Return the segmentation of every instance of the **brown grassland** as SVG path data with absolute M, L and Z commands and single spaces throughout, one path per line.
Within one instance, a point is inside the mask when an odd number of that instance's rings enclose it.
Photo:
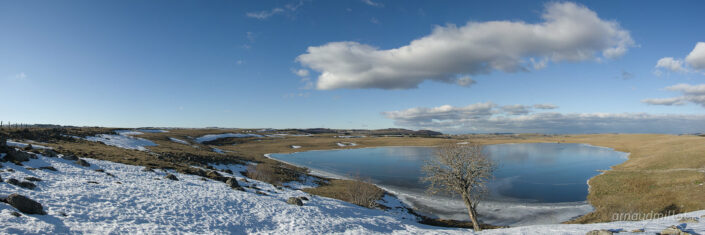
M 154 168 L 174 169 L 182 173 L 201 174 L 191 166 L 209 163 L 241 163 L 245 161 L 253 161 L 268 167 L 277 176 L 270 181 L 276 184 L 299 179 L 301 175 L 307 173 L 306 169 L 291 166 L 265 157 L 266 153 L 287 153 L 314 150 L 354 148 L 385 146 L 433 146 L 448 142 L 474 141 L 484 144 L 551 142 L 556 143 L 582 143 L 611 148 L 630 153 L 628 160 L 589 180 L 590 190 L 587 199 L 596 209 L 592 212 L 568 223 L 589 223 L 610 221 L 614 213 L 641 213 L 675 211 L 684 212 L 705 209 L 705 177 L 705 137 L 686 135 L 624 134 L 558 135 L 467 135 L 438 138 L 398 137 L 334 138 L 335 134 L 319 134 L 312 136 L 294 136 L 236 139 L 212 142 L 213 146 L 196 143 L 191 137 L 198 137 L 206 134 L 229 133 L 242 133 L 253 130 L 233 129 L 171 129 L 165 133 L 146 133 L 138 137 L 154 141 L 159 146 L 149 147 L 150 152 L 123 149 L 88 141 L 65 138 L 40 140 L 62 153 Z M 342 199 L 349 196 L 344 190 L 350 182 L 339 180 L 330 180 L 318 188 L 306 190 L 310 193 Z M 72 130 L 65 134 L 84 134 L 109 133 L 113 129 L 92 129 L 88 131 Z M 11 131 L 0 129 L 0 133 L 15 139 L 21 137 Z M 338 147 L 338 142 L 355 142 L 357 147 Z M 189 141 L 191 145 L 172 142 L 169 137 Z M 224 150 L 226 154 L 219 154 L 212 151 L 211 146 Z M 292 145 L 303 146 L 293 150 Z

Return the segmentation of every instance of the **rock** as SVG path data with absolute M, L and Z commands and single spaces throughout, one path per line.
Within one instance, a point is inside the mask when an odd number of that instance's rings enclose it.
M 259 195 L 268 196 L 269 196 L 269 195 L 263 192 L 257 190 L 255 193 Z
M 53 171 L 57 171 L 57 169 L 52 166 L 46 166 L 38 168 L 41 169 Z
M 105 172 L 104 169 L 97 169 L 94 171 L 99 172 Z
M 147 172 L 154 172 L 153 168 L 151 167 L 146 167 L 144 168 L 140 171 Z
M 683 235 L 690 234 L 681 230 L 679 227 L 675 226 L 670 226 L 672 227 L 667 228 L 663 230 L 662 230 L 660 234 L 665 235 Z
M 20 151 L 13 149 L 9 151 L 8 151 L 7 155 L 4 157 L 3 161 L 20 162 L 29 161 L 30 157 L 31 159 L 31 154 L 30 154 L 26 152 Z
M 30 144 L 29 144 L 23 148 L 25 151 L 28 151 L 33 149 L 33 146 Z
M 699 219 L 696 217 L 684 217 L 679 220 L 680 223 L 699 223 Z
M 6 202 L 20 211 L 26 214 L 46 214 L 43 209 L 43 206 L 39 203 L 33 200 L 18 194 L 14 193 L 10 195 L 5 199 Z
M 235 178 L 228 178 L 225 183 L 233 189 L 241 189 L 242 187 L 240 186 Z
M 24 181 L 20 181 L 16 179 L 12 178 L 7 180 L 7 183 L 20 187 L 29 189 L 33 189 L 37 186 L 33 184 L 34 183 Z
M 20 217 L 21 215 L 21 214 L 15 211 L 11 212 L 10 214 L 16 217 Z
M 78 160 L 78 157 L 74 156 L 75 155 L 66 154 L 64 155 L 62 155 L 61 158 L 65 160 L 68 160 L 73 161 Z
M 645 231 L 645 229 L 641 228 L 643 229 L 635 229 L 630 232 L 634 233 L 644 233 Z
M 309 199 L 307 197 L 303 196 L 302 196 L 298 198 L 304 201 L 309 201 Z
M 232 175 L 233 173 L 233 171 L 229 169 L 227 169 L 222 172 L 224 172 Z
M 178 181 L 178 179 L 175 175 L 171 174 L 167 174 L 164 178 L 172 180 Z
M 219 181 L 224 182 L 227 180 L 227 177 L 224 177 L 217 172 L 215 171 L 209 171 L 206 175 L 206 177 L 211 179 Z
M 94 184 L 99 184 L 99 182 L 93 181 L 88 181 L 85 183 Z
M 40 181 L 42 181 L 42 179 L 35 177 L 25 177 L 25 180 L 37 182 Z
M 287 203 L 290 204 L 299 206 L 303 206 L 303 202 L 298 198 L 294 197 L 290 197 L 289 199 L 288 197 Z
M 593 231 L 589 231 L 586 235 L 612 235 L 613 233 L 611 231 L 607 230 L 591 230 Z
M 3 182 L 3 180 L 1 176 L 0 177 L 0 182 Z
M 75 163 L 81 166 L 88 167 L 91 165 L 86 161 L 82 159 L 78 159 Z
M 58 155 L 58 153 L 51 149 L 44 149 L 42 152 L 43 155 L 49 157 L 57 157 Z

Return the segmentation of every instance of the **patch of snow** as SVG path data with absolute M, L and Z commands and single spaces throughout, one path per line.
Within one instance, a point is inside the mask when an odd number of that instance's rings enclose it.
M 212 134 L 206 135 L 196 138 L 196 142 L 200 143 L 204 142 L 211 141 L 222 138 L 237 138 L 258 137 L 263 137 L 262 135 L 256 134 L 251 134 L 231 133 L 228 133 L 224 134 Z
M 107 145 L 128 149 L 133 149 L 143 151 L 148 150 L 144 147 L 151 146 L 157 146 L 157 144 L 149 140 L 130 136 L 121 134 L 119 135 L 100 134 L 95 136 L 86 137 L 86 140 L 96 142 L 102 142 Z
M 20 148 L 24 148 L 28 146 L 29 144 L 30 143 L 25 143 L 19 142 L 12 140 L 7 140 L 6 143 L 7 146 L 17 147 Z M 32 144 L 32 147 L 36 149 L 52 149 L 51 147 L 47 147 L 45 146 Z
M 470 143 L 468 142 L 459 142 L 456 144 L 461 145 L 466 145 Z
M 177 143 L 188 145 L 190 145 L 190 143 L 184 140 L 179 139 L 171 137 L 169 137 L 170 140 Z
M 302 147 L 303 146 L 295 145 L 294 145 L 289 146 L 293 149 L 298 149 Z
M 339 142 L 336 144 L 340 147 L 356 146 L 358 145 L 356 143 L 346 142 Z
M 217 153 L 222 154 L 226 153 L 222 150 L 218 148 L 212 147 L 212 150 Z
M 147 133 L 165 133 L 170 132 L 166 130 L 152 129 L 139 129 L 136 131 Z
M 120 135 L 124 135 L 126 136 L 133 135 L 141 135 L 145 133 L 137 131 L 129 130 L 117 130 L 114 132 Z
M 334 138 L 364 138 L 367 136 L 362 135 L 364 136 L 334 136 Z

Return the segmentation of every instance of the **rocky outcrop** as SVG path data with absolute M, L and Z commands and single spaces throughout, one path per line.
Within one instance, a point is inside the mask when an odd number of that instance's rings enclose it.
M 239 190 L 244 191 L 244 190 L 239 184 L 235 178 L 228 178 L 225 183 L 230 187 L 233 189 L 235 189 Z
M 294 197 L 290 197 L 289 199 L 288 197 L 287 203 L 290 204 L 299 206 L 303 206 L 303 202 L 298 198 Z
M 7 155 L 3 158 L 3 161 L 18 162 L 22 162 L 29 161 L 30 158 L 32 158 L 32 154 L 14 149 L 9 149 L 11 150 L 7 151 Z
M 611 235 L 614 233 L 608 230 L 592 230 L 585 234 L 588 235 Z
M 91 165 L 88 162 L 82 159 L 78 159 L 76 162 L 76 164 L 80 165 L 81 166 L 88 167 Z
M 20 181 L 16 179 L 12 178 L 5 181 L 9 184 L 28 189 L 32 189 L 36 188 L 36 185 L 30 182 L 24 181 Z
M 171 180 L 179 181 L 178 180 L 178 179 L 175 175 L 171 174 L 167 174 L 164 178 Z
M 2 201 L 6 202 L 17 209 L 21 212 L 27 214 L 46 214 L 43 209 L 43 207 L 40 203 L 33 200 L 24 196 L 14 193 Z
M 73 161 L 78 160 L 78 157 L 75 156 L 70 154 L 65 154 L 61 156 L 62 159 L 67 160 Z

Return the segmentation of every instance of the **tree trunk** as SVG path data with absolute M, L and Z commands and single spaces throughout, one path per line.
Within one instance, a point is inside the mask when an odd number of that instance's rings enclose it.
M 475 210 L 472 203 L 469 198 L 469 197 L 465 192 L 462 196 L 464 202 L 468 210 L 468 213 L 473 225 L 473 229 L 476 231 L 481 231 L 481 229 L 477 220 Z

